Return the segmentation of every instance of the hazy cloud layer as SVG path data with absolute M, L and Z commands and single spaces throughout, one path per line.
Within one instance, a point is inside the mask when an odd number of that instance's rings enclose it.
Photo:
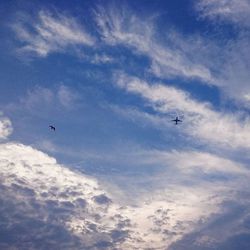
M 39 86 L 38 85 L 28 90 L 26 96 L 20 99 L 20 105 L 24 108 L 30 111 L 35 112 L 39 109 L 50 108 L 48 107 L 58 108 L 62 107 L 66 109 L 70 109 L 74 107 L 76 104 L 79 97 L 79 94 L 71 88 L 62 84 L 53 89 Z

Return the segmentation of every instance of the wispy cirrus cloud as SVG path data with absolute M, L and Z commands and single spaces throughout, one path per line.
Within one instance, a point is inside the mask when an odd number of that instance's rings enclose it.
M 217 50 L 217 56 L 210 58 L 211 62 L 218 66 L 218 74 L 214 83 L 223 91 L 226 96 L 235 100 L 239 103 L 249 107 L 250 102 L 249 97 L 250 90 L 249 87 L 249 74 L 250 58 L 248 52 L 250 48 L 249 38 L 250 10 L 250 2 L 247 0 L 200 0 L 195 2 L 194 3 L 195 9 L 201 17 L 208 20 L 213 24 L 217 25 L 226 23 L 230 25 L 236 25 L 238 29 L 234 29 L 234 37 L 224 37 L 223 39 L 228 42 L 223 42 L 220 50 Z
M 146 102 L 150 104 L 155 111 L 165 114 L 170 114 L 176 111 L 180 113 L 184 113 L 187 124 L 183 129 L 186 133 L 198 139 L 201 139 L 210 143 L 218 143 L 227 147 L 240 148 L 249 148 L 250 144 L 244 139 L 250 137 L 250 124 L 249 119 L 244 118 L 241 114 L 231 114 L 215 111 L 209 103 L 200 102 L 194 99 L 186 92 L 180 89 L 161 84 L 157 84 L 155 83 L 151 84 L 136 77 L 132 77 L 122 73 L 115 74 L 114 80 L 119 87 L 122 88 L 131 93 L 137 94 L 146 100 Z
M 65 52 L 69 48 L 73 48 L 77 46 L 91 46 L 95 44 L 95 40 L 78 21 L 74 17 L 70 17 L 62 14 L 57 14 L 47 11 L 39 11 L 37 20 L 29 20 L 25 22 L 21 20 L 13 25 L 14 30 L 18 38 L 22 44 L 19 51 L 34 54 L 41 57 L 45 57 L 51 53 L 60 52 Z
M 208 153 L 195 151 L 183 152 L 174 151 L 172 152 L 166 152 L 165 154 L 166 160 L 168 164 L 179 168 L 182 172 L 191 172 L 195 173 L 199 169 L 201 169 L 203 174 L 212 173 L 216 173 L 220 172 L 236 174 L 249 174 L 248 170 L 243 164 L 237 163 L 225 158 L 219 157 L 215 155 Z M 163 154 L 162 156 L 164 156 L 164 152 Z
M 151 61 L 151 71 L 156 75 L 160 77 L 172 77 L 197 78 L 203 81 L 210 82 L 214 80 L 209 69 L 201 61 L 195 60 L 198 58 L 189 54 L 191 51 L 203 48 L 197 39 L 190 39 L 186 42 L 176 39 L 171 27 L 167 30 L 168 34 L 160 43 L 157 28 L 154 22 L 154 18 L 141 18 L 129 9 L 124 7 L 118 8 L 114 6 L 106 6 L 106 8 L 99 6 L 95 13 L 95 19 L 99 29 L 103 41 L 111 45 L 123 45 L 131 48 L 134 52 L 148 56 Z
M 249 106 L 250 101 L 249 76 L 249 57 L 247 52 L 249 49 L 249 35 L 245 33 L 233 39 L 226 42 L 218 41 L 204 37 L 198 34 L 192 35 L 183 35 L 173 29 L 170 25 L 165 28 L 166 35 L 162 37 L 154 17 L 143 17 L 133 11 L 127 7 L 122 6 L 119 8 L 113 5 L 98 6 L 95 12 L 95 21 L 98 27 L 102 42 L 112 46 L 116 46 L 121 45 L 131 49 L 135 54 L 143 55 L 149 58 L 150 64 L 148 68 L 144 68 L 156 76 L 162 78 L 170 78 L 175 77 L 187 80 L 198 79 L 204 84 L 214 85 L 220 89 L 226 97 L 236 100 L 239 103 Z M 90 35 L 86 31 L 82 24 L 72 17 L 60 15 L 56 15 L 49 12 L 41 11 L 38 15 L 38 21 L 35 21 L 31 24 L 22 21 L 14 26 L 18 37 L 23 44 L 19 50 L 28 52 L 44 57 L 49 54 L 55 52 L 66 51 L 68 47 L 91 46 L 95 44 L 96 38 Z M 201 12 L 207 8 L 206 6 L 215 6 L 214 9 L 218 9 L 217 4 L 236 11 L 232 6 L 236 5 L 247 13 L 248 9 L 246 5 L 245 1 L 240 1 L 238 5 L 233 1 L 222 1 L 214 2 L 200 1 L 196 7 Z M 102 54 L 95 53 L 89 56 L 85 56 L 87 60 L 94 64 L 98 64 L 111 63 L 117 60 L 104 53 Z
M 110 5 L 103 7 L 98 7 L 95 13 L 95 18 L 102 40 L 111 46 L 125 46 L 135 53 L 148 57 L 150 61 L 149 67 L 144 69 L 149 71 L 154 75 L 161 78 L 166 79 L 174 77 L 189 80 L 198 79 L 200 83 L 216 86 L 223 94 L 227 99 L 233 99 L 237 103 L 249 107 L 250 100 L 249 77 L 249 71 L 250 59 L 248 51 L 250 47 L 249 42 L 249 32 L 243 32 L 245 25 L 250 22 L 239 22 L 240 27 L 239 31 L 239 35 L 233 38 L 226 38 L 214 39 L 208 36 L 203 36 L 198 34 L 184 35 L 177 31 L 169 25 L 164 26 L 165 37 L 161 36 L 161 32 L 154 17 L 143 17 L 134 11 L 124 6 L 120 8 Z M 228 18 L 235 15 L 240 18 L 248 17 L 248 1 L 199 1 L 195 7 L 202 13 L 211 9 L 209 16 L 215 18 L 212 11 L 220 10 L 220 6 L 225 6 L 221 9 L 229 12 Z M 222 16 L 224 11 L 221 11 Z M 241 11 L 244 12 L 241 16 Z
M 196 9 L 200 13 L 202 17 L 207 18 L 214 20 L 230 22 L 240 25 L 247 26 L 249 27 L 250 15 L 250 2 L 247 0 L 200 0 L 195 3 Z

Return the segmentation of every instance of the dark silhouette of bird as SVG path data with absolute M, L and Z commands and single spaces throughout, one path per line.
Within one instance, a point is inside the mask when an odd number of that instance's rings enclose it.
M 180 120 L 177 116 L 176 119 L 170 120 L 175 122 L 175 126 L 176 124 L 177 126 L 178 122 L 182 122 L 182 120 Z
M 54 126 L 50 125 L 49 127 L 50 129 L 55 131 L 56 129 Z

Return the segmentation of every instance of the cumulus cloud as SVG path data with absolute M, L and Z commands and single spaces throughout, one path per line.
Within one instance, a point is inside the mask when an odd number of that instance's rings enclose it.
M 0 139 L 4 139 L 8 138 L 8 137 L 13 131 L 13 129 L 11 121 L 7 118 L 2 116 L 1 112 L 0 115 Z
M 38 21 L 34 20 L 27 22 L 20 21 L 13 26 L 17 36 L 23 44 L 20 50 L 23 52 L 29 52 L 41 57 L 46 57 L 48 54 L 56 52 L 64 52 L 67 48 L 77 46 L 91 46 L 95 43 L 95 39 L 91 35 L 87 33 L 85 29 L 75 18 L 67 16 L 60 14 L 56 14 L 46 11 L 40 11 L 38 15 Z
M 170 114 L 174 111 L 185 113 L 185 118 L 187 125 L 182 129 L 188 134 L 196 138 L 212 143 L 223 145 L 227 147 L 238 148 L 249 148 L 250 146 L 246 140 L 244 139 L 250 136 L 250 122 L 237 113 L 233 114 L 222 113 L 214 110 L 209 103 L 205 103 L 195 100 L 186 92 L 176 88 L 161 84 L 151 84 L 138 78 L 129 76 L 122 73 L 117 73 L 114 78 L 118 86 L 131 93 L 137 94 L 146 100 L 151 105 L 153 109 L 160 113 L 166 114 Z
M 108 249 L 137 249 L 145 249 L 150 246 L 160 249 L 164 249 L 170 244 L 192 231 L 200 220 L 206 221 L 212 213 L 217 211 L 220 204 L 225 198 L 222 194 L 229 190 L 222 185 L 208 186 L 198 182 L 193 187 L 174 182 L 167 184 L 165 188 L 145 196 L 140 196 L 135 205 L 126 204 L 121 205 L 116 196 L 106 190 L 94 179 L 81 173 L 70 170 L 64 166 L 57 163 L 55 159 L 31 147 L 15 143 L 0 144 L 0 178 L 1 182 L 0 189 L 1 216 L 0 229 L 2 237 L 0 241 L 1 248 L 11 247 L 44 249 L 58 247 L 63 249 L 74 248 L 90 248 L 97 249 L 104 246 Z M 232 163 L 214 157 L 214 164 L 223 164 L 228 165 L 228 169 L 234 170 Z M 206 164 L 207 155 L 198 154 L 196 161 L 202 161 Z M 185 155 L 178 164 L 186 164 Z M 213 162 L 207 167 L 214 169 Z M 173 154 L 173 158 L 181 156 Z M 220 196 L 215 194 L 220 190 Z M 197 165 L 193 161 L 192 165 Z
M 8 225 L 4 233 L 15 238 L 21 237 L 18 242 L 16 240 L 0 243 L 2 247 L 6 244 L 10 247 L 14 247 L 22 246 L 26 248 L 30 246 L 37 247 L 42 250 L 48 247 L 72 248 L 89 247 L 97 243 L 102 240 L 111 241 L 111 237 L 105 232 L 106 223 L 97 223 L 100 213 L 104 215 L 102 203 L 95 203 L 92 198 L 103 195 L 103 190 L 100 189 L 98 183 L 90 178 L 80 174 L 75 173 L 56 163 L 56 160 L 30 147 L 19 144 L 10 144 L 1 144 L 0 155 L 0 161 L 3 175 L 1 177 L 1 200 L 5 205 L 2 209 L 1 216 L 7 220 Z M 12 212 L 16 214 L 15 218 L 11 216 Z M 30 237 L 30 227 L 32 227 L 32 232 Z M 13 211 L 8 212 L 11 206 Z M 39 245 L 40 240 L 45 242 Z M 8 241 L 8 237 L 5 237 L 5 241 Z M 32 235 L 36 237 L 32 239 Z
M 181 250 L 188 244 L 191 249 L 197 250 L 202 249 L 211 250 L 216 248 L 221 249 L 230 249 L 232 250 L 237 248 L 247 250 L 250 245 L 249 239 L 250 233 L 249 226 L 249 193 L 247 193 L 242 197 L 239 196 L 237 202 L 229 202 L 223 205 L 222 213 L 220 215 L 216 214 L 209 223 L 201 224 L 198 230 L 187 235 L 180 241 L 172 244 L 169 249 L 174 250 Z

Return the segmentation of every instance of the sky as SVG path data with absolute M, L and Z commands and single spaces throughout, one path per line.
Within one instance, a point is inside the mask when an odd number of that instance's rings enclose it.
M 195 0 L 177 1 L 171 0 L 67 1 L 10 0 L 0 2 L 0 218 L 0 249 L 103 249 L 118 250 L 137 249 L 180 250 L 185 249 L 196 250 L 245 250 L 250 249 L 250 165 L 250 70 L 250 0 Z M 170 120 L 179 117 L 183 122 L 176 125 Z M 56 127 L 55 131 L 49 129 L 50 124 Z

